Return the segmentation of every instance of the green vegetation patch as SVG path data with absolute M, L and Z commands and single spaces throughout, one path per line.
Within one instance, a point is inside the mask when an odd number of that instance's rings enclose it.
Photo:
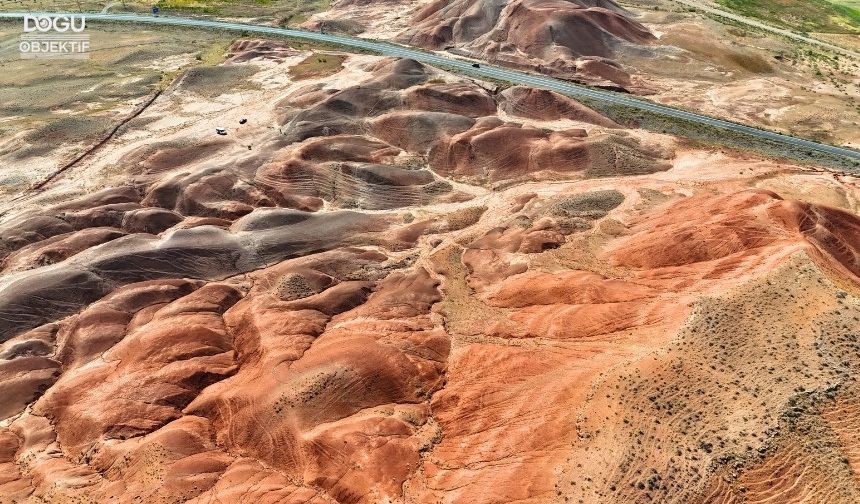
M 845 6 L 860 10 L 860 0 L 829 0 L 831 3 Z
M 21 11 L 23 6 L 27 10 L 38 11 L 100 12 L 106 5 L 111 4 L 110 13 L 129 13 L 150 14 L 153 6 L 157 6 L 163 15 L 199 14 L 231 17 L 276 19 L 282 24 L 296 25 L 306 20 L 315 13 L 326 10 L 331 4 L 331 0 L 125 0 L 114 3 L 108 0 L 27 0 L 23 2 L 16 0 L 0 0 L 0 11 Z
M 760 19 L 772 24 L 803 32 L 850 33 L 860 33 L 860 9 L 851 1 L 805 0 L 717 0 L 719 4 L 739 14 Z
M 251 12 L 264 11 L 266 7 L 281 3 L 294 3 L 292 2 L 278 2 L 274 0 L 159 0 L 155 5 L 165 12 L 176 11 L 217 14 L 234 13 L 237 8 L 249 8 Z
M 226 65 L 225 66 L 195 67 L 188 70 L 182 80 L 180 86 L 183 90 L 190 91 L 205 97 L 213 98 L 229 91 L 241 88 L 249 88 L 254 89 L 258 88 L 259 84 L 246 80 L 257 71 L 257 67 L 252 66 Z
M 156 4 L 166 14 L 182 12 L 248 17 L 275 17 L 282 26 L 289 24 L 294 25 L 304 21 L 313 14 L 324 10 L 330 6 L 330 0 L 161 0 Z
M 326 10 L 332 3 L 328 0 L 287 0 L 278 2 L 278 7 L 275 12 L 280 18 L 279 24 L 283 26 L 300 24 L 309 18 L 312 14 Z
M 343 68 L 342 64 L 346 57 L 342 55 L 338 55 L 321 53 L 314 53 L 301 62 L 290 68 L 289 73 L 294 80 L 323 77 L 335 74 Z
M 73 116 L 65 116 L 44 125 L 28 133 L 25 138 L 29 143 L 50 142 L 56 144 L 83 141 L 106 132 L 111 124 L 107 118 L 99 117 Z

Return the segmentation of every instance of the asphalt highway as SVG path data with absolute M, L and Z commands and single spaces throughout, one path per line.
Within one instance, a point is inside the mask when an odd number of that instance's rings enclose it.
M 860 161 L 860 151 L 816 142 L 760 129 L 737 123 L 648 101 L 644 99 L 610 91 L 592 88 L 553 78 L 510 69 L 481 62 L 479 67 L 475 68 L 472 61 L 467 61 L 388 42 L 382 42 L 341 35 L 267 26 L 197 18 L 101 13 L 85 13 L 87 22 L 100 21 L 138 23 L 236 31 L 282 37 L 289 37 L 338 45 L 367 51 L 386 56 L 411 59 L 430 65 L 477 77 L 488 78 L 516 85 L 522 85 L 554 91 L 575 98 L 584 98 L 627 107 L 747 135 L 803 150 L 824 153 Z M 58 13 L 10 12 L 0 14 L 0 19 L 22 19 L 26 15 L 80 15 L 80 13 Z

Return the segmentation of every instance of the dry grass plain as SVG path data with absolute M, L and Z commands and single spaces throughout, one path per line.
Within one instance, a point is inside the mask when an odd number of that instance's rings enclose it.
M 204 67 L 224 60 L 224 51 L 231 40 L 220 35 L 203 32 L 170 30 L 141 30 L 124 26 L 100 26 L 89 29 L 92 47 L 91 58 L 87 60 L 55 60 L 33 61 L 21 60 L 18 55 L 17 40 L 20 30 L 16 23 L 1 23 L 0 29 L 0 129 L 3 133 L 0 142 L 0 165 L 5 166 L 0 178 L 0 192 L 12 194 L 28 187 L 46 176 L 80 152 L 96 142 L 157 90 L 169 85 L 182 70 L 192 67 Z
M 812 139 L 857 147 L 860 143 L 860 63 L 844 56 L 835 56 L 824 51 L 753 31 L 746 27 L 727 24 L 678 7 L 677 3 L 661 0 L 636 0 L 624 2 L 661 40 L 649 53 L 622 52 L 621 62 L 636 70 L 634 78 L 641 79 L 643 87 L 652 89 L 653 98 L 665 103 L 693 109 Z M 822 38 L 851 47 L 860 41 L 860 36 L 831 33 Z

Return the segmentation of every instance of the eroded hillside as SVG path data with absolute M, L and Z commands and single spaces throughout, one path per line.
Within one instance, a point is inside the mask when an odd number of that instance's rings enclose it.
M 536 502 L 856 502 L 860 492 L 856 378 L 860 372 L 860 191 L 857 177 L 692 144 L 674 137 L 625 128 L 572 99 L 529 88 L 500 89 L 404 60 L 293 49 L 271 41 L 237 41 L 226 64 L 183 73 L 142 114 L 110 142 L 42 188 L 5 199 L 0 226 L 0 395 L 0 499 L 4 502 L 435 502 L 468 503 Z

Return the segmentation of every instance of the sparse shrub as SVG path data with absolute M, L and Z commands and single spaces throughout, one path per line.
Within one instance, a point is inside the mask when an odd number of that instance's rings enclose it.
M 453 186 L 449 182 L 442 180 L 436 180 L 427 184 L 422 187 L 422 192 L 428 195 L 440 195 L 445 194 L 453 190 Z
M 604 217 L 608 212 L 621 204 L 624 200 L 623 194 L 614 190 L 600 190 L 579 194 L 562 199 L 555 204 L 553 210 L 553 214 L 560 216 L 588 218 L 595 219 Z
M 472 225 L 478 222 L 483 214 L 488 208 L 485 206 L 478 206 L 474 207 L 470 207 L 457 210 L 447 215 L 445 220 L 449 231 L 459 230 Z
M 278 282 L 276 289 L 278 297 L 285 301 L 290 301 L 305 298 L 317 293 L 304 276 L 295 273 L 291 273 L 281 277 Z

